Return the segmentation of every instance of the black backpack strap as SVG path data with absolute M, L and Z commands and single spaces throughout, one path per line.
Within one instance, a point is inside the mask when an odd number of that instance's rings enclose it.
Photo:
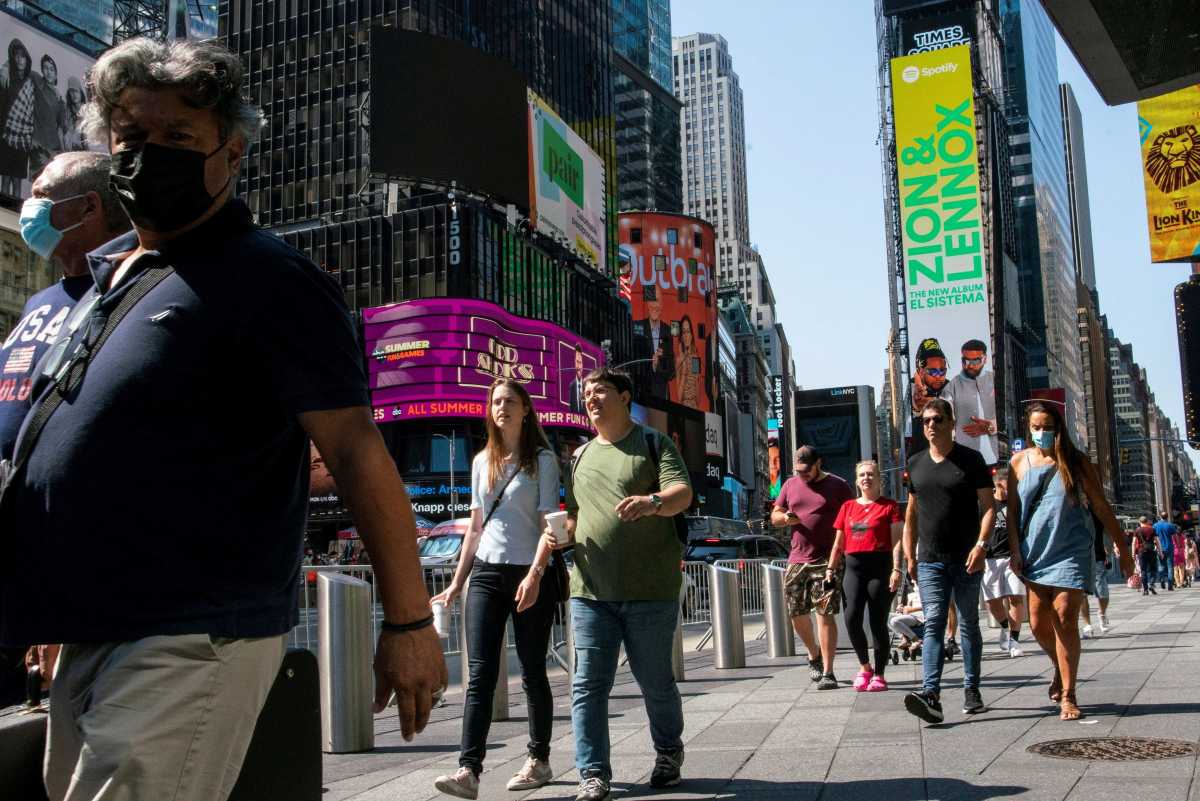
M 660 458 L 659 439 L 660 433 L 653 429 L 645 428 L 643 430 L 650 458 L 654 466 L 655 475 L 654 484 L 654 493 L 661 491 L 661 486 L 659 480 Z M 688 530 L 684 512 L 671 517 L 678 541 L 686 547 L 688 540 Z

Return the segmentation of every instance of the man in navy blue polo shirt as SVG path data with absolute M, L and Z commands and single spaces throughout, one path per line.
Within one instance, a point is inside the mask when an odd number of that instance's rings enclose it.
M 92 68 L 84 129 L 90 141 L 108 141 L 113 154 L 111 180 L 136 229 L 89 255 L 101 317 L 153 266 L 175 270 L 138 301 L 89 363 L 78 390 L 48 418 L 4 507 L 10 517 L 0 523 L 0 643 L 65 642 L 53 687 L 45 775 L 51 801 L 121 798 L 223 801 L 233 788 L 258 714 L 282 659 L 287 631 L 294 625 L 308 487 L 310 436 L 334 474 L 370 553 L 386 621 L 376 652 L 376 711 L 395 689 L 405 738 L 425 727 L 433 695 L 448 679 L 418 562 L 411 504 L 370 414 L 364 372 L 350 317 L 335 283 L 302 255 L 253 226 L 248 208 L 231 197 L 244 152 L 260 127 L 261 114 L 239 96 L 243 73 L 238 57 L 214 42 L 162 42 L 136 38 L 106 52 Z M 91 328 L 80 325 L 67 349 Z M 229 544 L 237 544 L 239 559 L 228 560 Z

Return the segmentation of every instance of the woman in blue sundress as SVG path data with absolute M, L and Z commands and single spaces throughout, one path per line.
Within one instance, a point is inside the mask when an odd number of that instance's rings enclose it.
M 1073 720 L 1082 716 L 1076 701 L 1076 681 L 1081 647 L 1078 626 L 1079 609 L 1093 580 L 1094 513 L 1119 551 L 1121 570 L 1127 576 L 1133 573 L 1133 560 L 1121 528 L 1104 494 L 1094 466 L 1072 443 L 1061 412 L 1053 402 L 1034 401 L 1027 409 L 1027 423 L 1033 446 L 1017 453 L 1010 461 L 1011 475 L 1016 477 L 1017 492 L 1008 494 L 1009 537 L 1012 555 L 1010 566 L 1024 581 L 1028 588 L 1031 627 L 1037 640 L 1051 660 L 1055 673 L 1049 689 L 1050 699 L 1060 705 L 1060 719 Z

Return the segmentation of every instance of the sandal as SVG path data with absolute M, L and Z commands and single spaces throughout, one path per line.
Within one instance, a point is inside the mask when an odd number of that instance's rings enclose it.
M 1050 684 L 1048 690 L 1049 699 L 1056 704 L 1058 704 L 1062 697 L 1062 682 L 1060 674 L 1056 671 L 1054 678 Z
M 1060 720 L 1067 721 L 1077 720 L 1084 715 L 1077 705 L 1074 690 L 1063 694 L 1061 703 Z

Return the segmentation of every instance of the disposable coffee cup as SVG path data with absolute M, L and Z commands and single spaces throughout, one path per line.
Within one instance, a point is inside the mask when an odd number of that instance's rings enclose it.
M 440 638 L 448 635 L 450 624 L 450 611 L 445 603 L 439 601 L 432 603 L 433 625 Z
M 567 530 L 567 520 L 568 514 L 566 511 L 550 512 L 545 515 L 546 522 L 550 527 L 554 535 L 557 545 L 566 545 L 569 541 L 569 536 Z

